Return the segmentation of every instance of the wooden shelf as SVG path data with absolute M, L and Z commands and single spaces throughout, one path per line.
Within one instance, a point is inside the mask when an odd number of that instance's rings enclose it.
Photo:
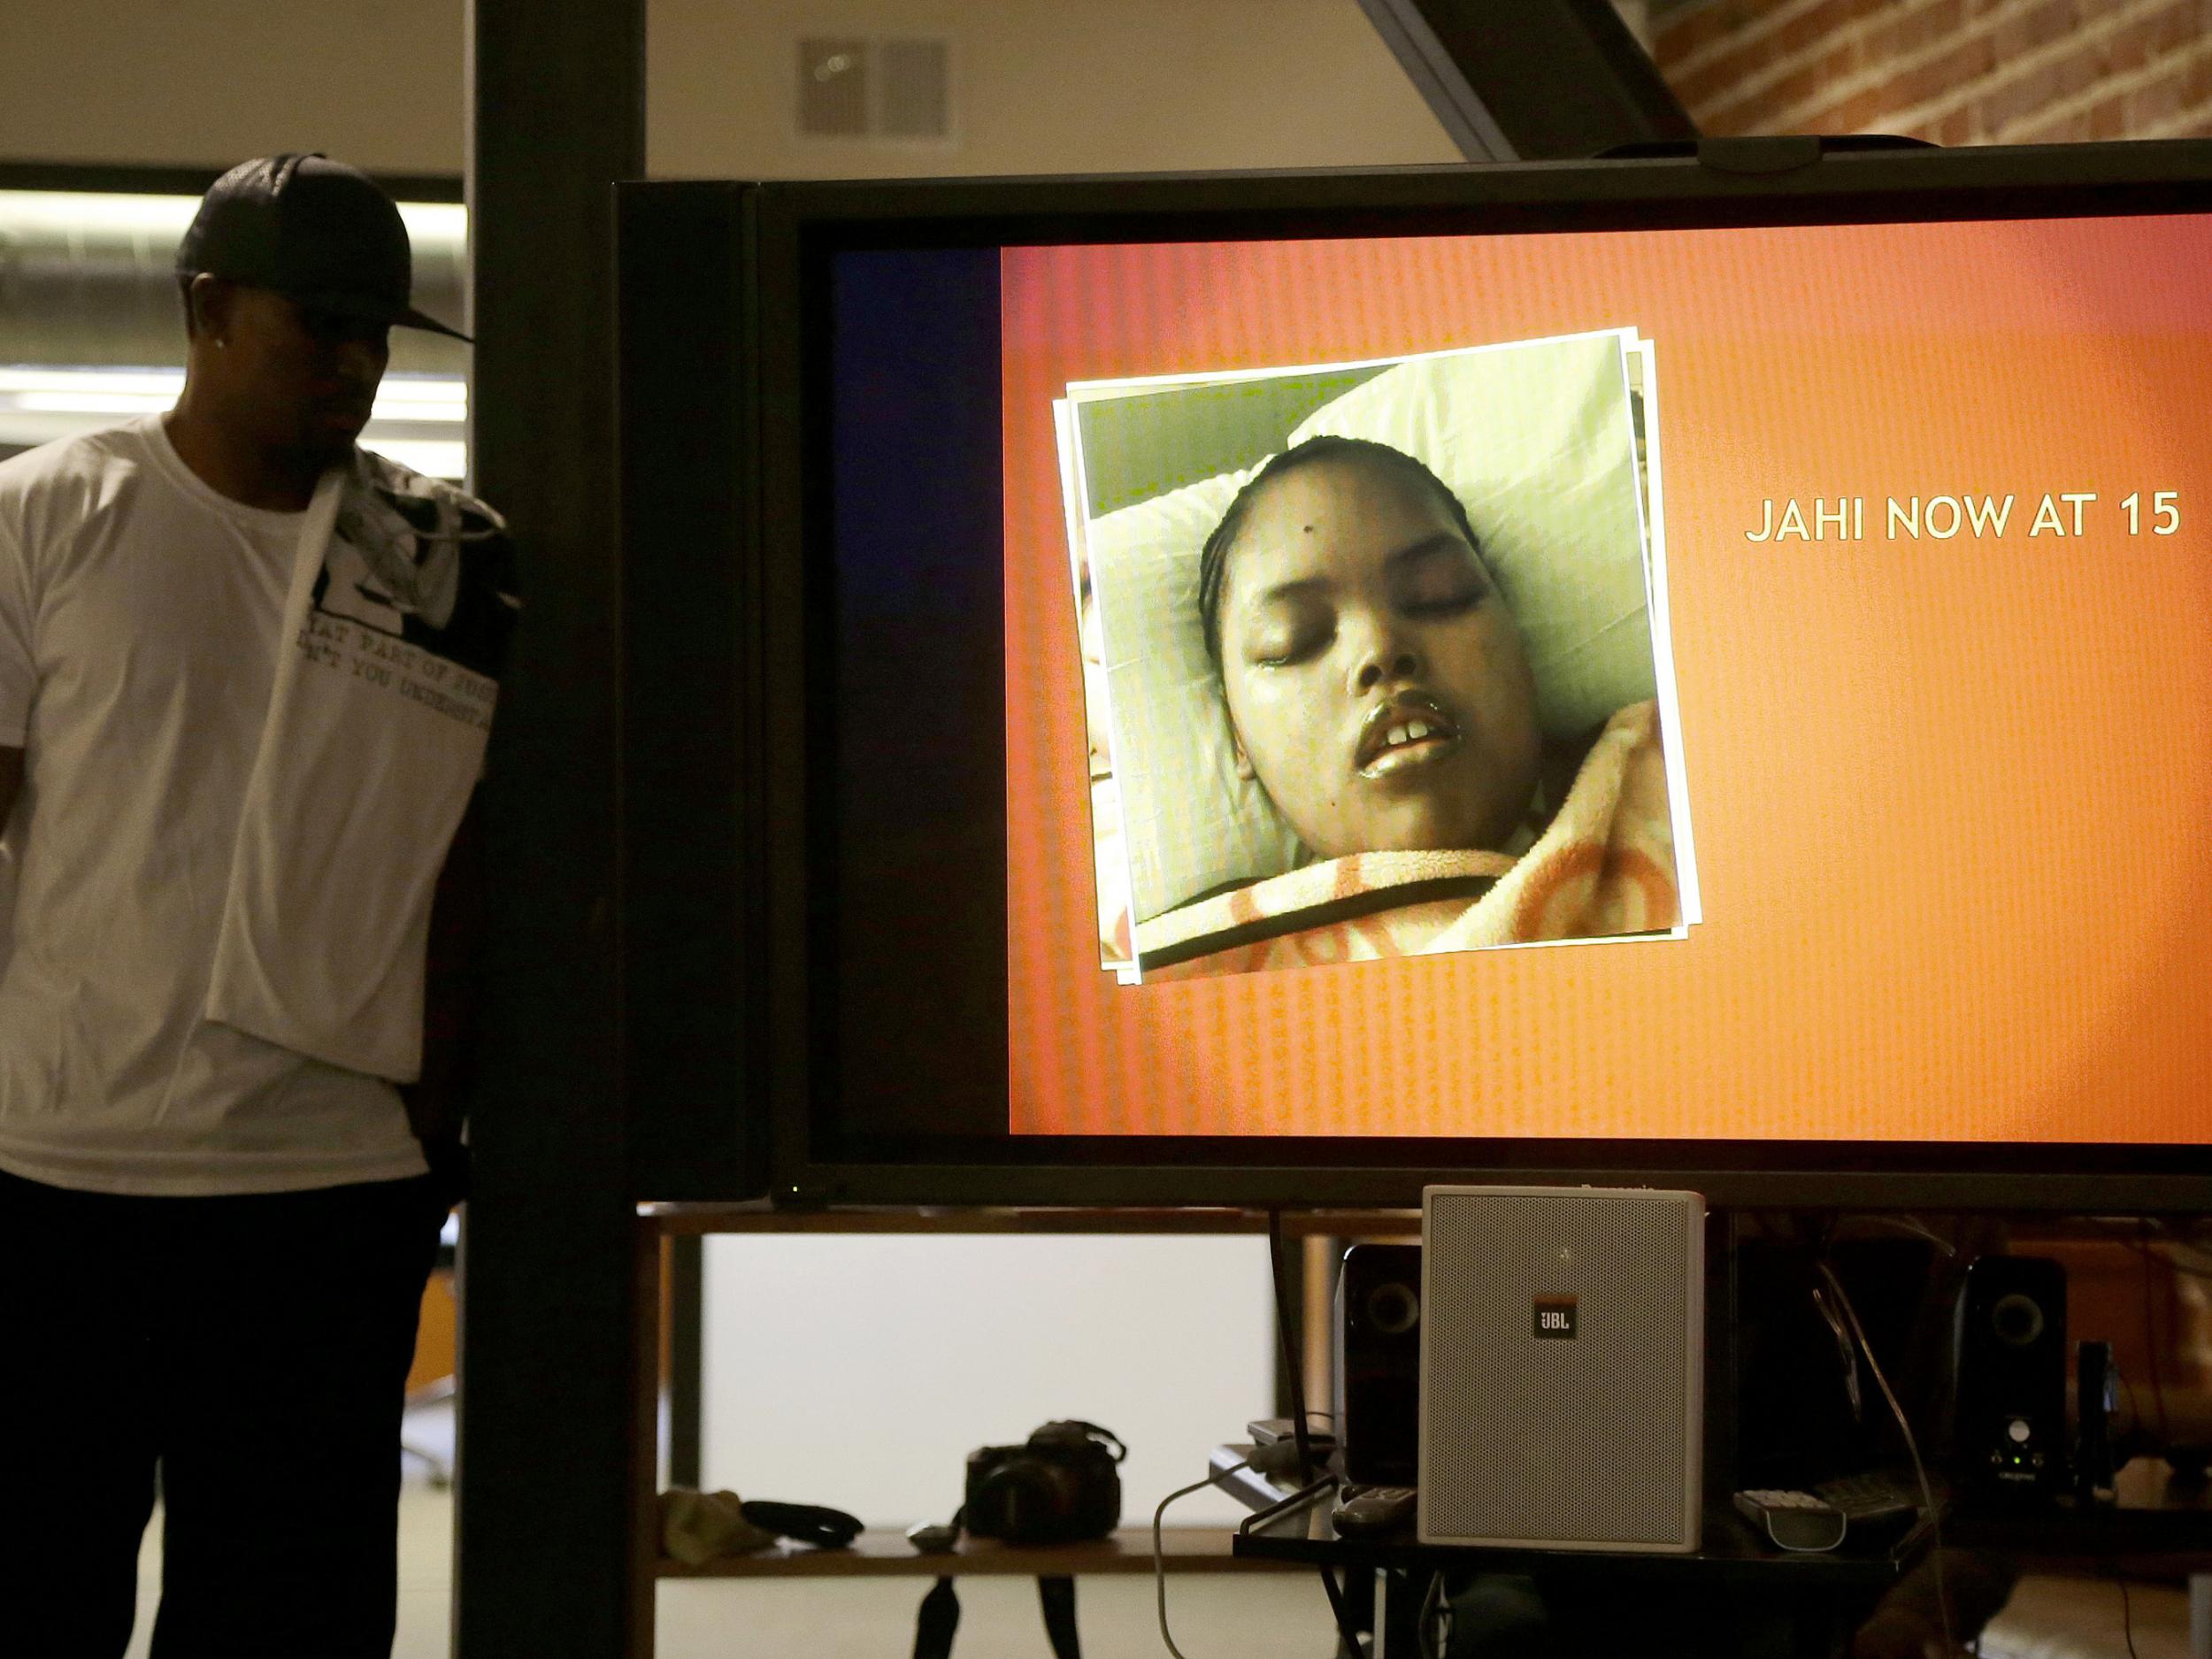
M 656 1563 L 656 1577 L 666 1578 L 823 1577 L 1068 1576 L 1153 1572 L 1150 1528 L 1127 1527 L 1102 1540 L 1051 1546 L 1015 1546 L 986 1540 L 964 1540 L 953 1552 L 928 1555 L 917 1551 L 900 1531 L 883 1529 L 866 1530 L 848 1549 L 825 1550 L 787 1542 L 749 1554 L 718 1558 L 695 1568 L 663 1556 Z M 1167 1573 L 1296 1570 L 1292 1564 L 1235 1555 L 1232 1550 L 1233 1531 L 1226 1527 L 1164 1528 L 1162 1562 Z
M 1267 1232 L 1267 1212 L 1263 1210 L 1220 1209 L 961 1208 L 956 1209 L 860 1208 L 784 1210 L 757 1201 L 746 1203 L 641 1202 L 637 1214 L 660 1237 L 740 1233 L 902 1234 L 1255 1234 Z M 1286 1236 L 1418 1237 L 1419 1210 L 1328 1210 L 1284 1211 L 1282 1224 Z
M 633 1234 L 632 1545 L 626 1659 L 649 1659 L 655 1648 L 656 1583 L 670 1579 L 995 1575 L 1029 1577 L 1149 1574 L 1154 1565 L 1149 1527 L 1124 1528 L 1105 1540 L 1085 1544 L 1017 1548 L 987 1541 L 965 1542 L 949 1555 L 923 1555 L 898 1531 L 870 1530 L 846 1550 L 825 1551 L 789 1544 L 692 1567 L 660 1555 L 657 1486 L 664 1260 L 671 1239 L 722 1234 L 909 1235 L 1263 1235 L 1270 1216 L 1265 1209 L 854 1207 L 817 1210 L 781 1209 L 757 1200 L 747 1203 L 649 1202 L 637 1204 Z M 1419 1210 L 1338 1209 L 1281 1211 L 1282 1232 L 1297 1240 L 1418 1238 Z M 1229 1528 L 1184 1527 L 1164 1532 L 1164 1570 L 1176 1573 L 1297 1571 L 1298 1565 L 1234 1555 Z

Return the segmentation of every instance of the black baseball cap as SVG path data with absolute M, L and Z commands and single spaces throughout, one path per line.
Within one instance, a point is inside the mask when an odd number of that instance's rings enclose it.
M 225 173 L 209 188 L 177 251 L 176 270 L 186 280 L 201 273 L 278 292 L 306 305 L 374 323 L 425 329 L 466 342 L 470 337 L 413 308 L 411 302 L 411 250 L 403 219 L 391 196 L 363 173 L 317 153 L 287 153 L 243 162 Z

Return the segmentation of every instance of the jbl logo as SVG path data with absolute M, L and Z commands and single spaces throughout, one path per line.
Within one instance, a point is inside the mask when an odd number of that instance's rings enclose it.
M 1540 1296 L 1533 1301 L 1533 1334 L 1536 1338 L 1552 1340 L 1573 1340 L 1577 1333 L 1577 1300 L 1571 1296 Z

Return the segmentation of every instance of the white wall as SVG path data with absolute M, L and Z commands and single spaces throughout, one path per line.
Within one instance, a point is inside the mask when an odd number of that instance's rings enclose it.
M 649 22 L 650 164 L 655 173 L 692 176 L 803 177 L 1091 172 L 1387 165 L 1457 160 L 1456 152 L 1353 0 L 788 0 L 711 4 L 705 0 L 656 0 Z M 951 40 L 957 144 L 949 148 L 799 138 L 795 131 L 795 55 L 801 35 L 941 35 Z
M 666 175 L 762 177 L 1373 165 L 1456 159 L 1448 142 L 1352 0 L 654 0 L 649 17 L 649 166 Z M 373 170 L 459 173 L 464 161 L 463 0 L 6 0 L 0 54 L 0 159 L 212 165 L 282 149 L 320 149 Z M 953 41 L 959 141 L 949 148 L 802 140 L 795 133 L 795 45 L 802 34 L 874 35 L 940 33 Z
M 0 6 L 0 159 L 205 166 L 286 150 L 320 150 L 374 171 L 459 173 L 463 150 L 463 10 L 459 0 L 5 0 Z
M 979 1445 L 1016 1443 L 1048 1419 L 1079 1417 L 1102 1425 L 1125 1440 L 1124 1525 L 1148 1525 L 1159 1499 L 1203 1476 L 1214 1445 L 1240 1438 L 1248 1420 L 1272 1414 L 1275 1342 L 1265 1240 L 1249 1237 L 749 1236 L 710 1238 L 706 1246 L 702 1486 L 754 1497 L 827 1503 L 881 1526 L 948 1519 L 961 1502 L 965 1455 Z M 1233 1520 L 1244 1512 L 1218 1494 L 1201 1491 L 1170 1509 L 1169 1524 Z

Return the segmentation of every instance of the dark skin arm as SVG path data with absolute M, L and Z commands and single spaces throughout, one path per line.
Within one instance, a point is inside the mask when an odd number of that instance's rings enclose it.
M 419 1080 L 400 1088 L 412 1129 L 422 1141 L 434 1171 L 457 1200 L 464 1184 L 465 1156 L 459 1141 L 472 1078 L 472 1048 L 486 911 L 482 838 L 477 801 L 472 798 L 449 846 L 434 892 L 426 963 L 422 1068 Z

